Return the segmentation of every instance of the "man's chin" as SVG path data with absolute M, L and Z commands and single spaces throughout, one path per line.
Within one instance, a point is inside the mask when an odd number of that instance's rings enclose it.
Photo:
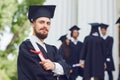
M 39 39 L 43 39 L 47 38 L 48 34 L 47 33 L 43 33 L 39 34 L 41 33 L 36 33 L 36 35 Z

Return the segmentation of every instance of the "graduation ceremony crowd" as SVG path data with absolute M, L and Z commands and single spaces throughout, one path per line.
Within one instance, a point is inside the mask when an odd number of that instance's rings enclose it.
M 105 80 L 105 71 L 107 71 L 108 76 L 109 80 L 114 80 L 114 77 L 112 72 L 115 71 L 114 61 L 113 59 L 112 52 L 114 40 L 113 37 L 109 36 L 107 33 L 107 28 L 109 28 L 109 24 L 101 23 L 95 23 L 97 22 L 90 23 L 87 25 L 91 25 L 91 30 L 88 36 L 85 37 L 84 42 L 82 42 L 78 40 L 78 36 L 80 37 L 79 31 L 80 29 L 81 28 L 76 25 L 74 25 L 69 29 L 71 33 L 70 34 L 71 38 L 68 39 L 67 34 L 61 36 L 59 39 L 62 43 L 58 50 L 55 46 L 45 43 L 44 40 L 46 38 L 49 31 L 51 21 L 50 20 L 54 15 L 55 5 L 45 5 L 41 6 L 37 5 L 33 5 L 29 7 L 28 18 L 33 28 L 33 35 L 28 39 L 22 42 L 19 48 L 18 63 L 17 62 L 18 72 L 18 80 L 76 80 L 78 76 L 82 76 L 82 80 L 91 80 L 91 78 L 94 78 L 94 80 Z M 120 23 L 120 17 L 117 22 L 115 23 Z M 117 79 L 120 80 L 120 74 Z

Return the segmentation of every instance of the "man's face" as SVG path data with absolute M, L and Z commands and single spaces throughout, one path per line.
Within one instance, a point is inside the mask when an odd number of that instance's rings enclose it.
M 107 29 L 101 28 L 101 32 L 103 36 L 106 35 Z
M 77 38 L 79 34 L 78 30 L 73 30 L 73 32 L 72 37 L 76 39 L 77 39 Z
M 32 24 L 34 30 L 34 34 L 40 39 L 44 39 L 48 36 L 49 28 L 50 30 L 50 25 L 51 23 L 49 18 L 45 17 L 39 17 L 41 18 L 37 18 Z

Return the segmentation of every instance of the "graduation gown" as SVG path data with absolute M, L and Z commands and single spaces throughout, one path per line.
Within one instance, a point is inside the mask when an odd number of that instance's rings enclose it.
M 104 69 L 105 55 L 103 49 L 103 39 L 101 37 L 97 36 L 91 36 L 93 35 L 89 36 L 85 37 L 85 38 L 82 50 L 81 49 L 81 54 L 80 59 L 85 61 L 85 62 L 84 65 L 85 63 L 84 72 L 84 78 L 89 78 L 93 77 L 104 78 Z
M 104 47 L 106 59 L 105 62 L 106 60 L 106 66 L 107 66 L 106 70 L 111 71 L 115 70 L 115 68 L 112 54 L 113 40 L 113 38 L 109 36 L 105 39 L 104 40 Z
M 77 76 L 81 75 L 79 76 L 83 76 L 83 69 L 80 67 L 72 67 L 73 64 L 78 64 L 79 62 L 81 49 L 83 45 L 83 43 L 79 41 L 78 40 L 77 44 L 74 44 L 70 39 L 70 45 L 69 43 L 71 52 L 70 55 L 70 64 L 72 68 L 73 72 L 71 76 L 74 78 L 71 80 L 74 80 Z
M 70 48 L 71 52 L 70 59 L 71 65 L 78 63 L 79 63 L 79 60 L 81 49 L 83 45 L 83 43 L 79 41 L 78 40 L 77 44 L 74 44 L 70 39 Z
M 18 80 L 57 80 L 56 75 L 55 77 L 53 72 L 49 70 L 50 71 L 47 71 L 44 69 L 43 68 L 39 63 L 41 61 L 39 57 L 34 53 L 29 50 L 34 50 L 34 49 L 29 39 L 28 39 L 22 43 L 19 48 L 19 52 L 17 64 L 18 70 Z M 46 44 L 45 44 L 47 51 L 47 53 L 43 48 L 43 47 L 38 44 L 37 44 L 40 49 L 44 55 L 46 59 L 50 59 L 51 61 L 59 63 L 63 68 L 64 70 L 65 75 L 67 75 L 68 77 L 69 73 L 69 69 L 66 63 L 65 64 L 65 60 L 58 54 L 58 51 L 56 47 Z

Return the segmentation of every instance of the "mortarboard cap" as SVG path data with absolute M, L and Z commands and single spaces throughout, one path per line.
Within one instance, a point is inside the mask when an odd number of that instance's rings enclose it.
M 120 16 L 116 22 L 116 24 L 119 23 L 120 25 Z
M 66 35 L 67 37 L 67 34 L 62 36 L 58 39 L 62 41 L 60 42 L 64 42 L 67 38 Z
M 100 24 L 98 23 L 89 23 L 91 26 L 91 31 L 90 35 L 95 32 L 97 32 L 99 34 L 98 26 L 99 28 Z
M 33 5 L 29 6 L 29 7 L 28 20 L 29 18 L 30 22 L 32 22 L 38 18 L 41 17 L 53 18 L 55 9 L 56 6 L 54 5 L 40 5 L 42 6 L 38 5 Z
M 102 28 L 106 29 L 110 26 L 107 24 L 101 23 L 100 26 L 100 28 Z
M 93 27 L 99 27 L 100 25 L 100 24 L 96 22 L 97 23 L 88 23 Z
M 75 25 L 69 29 L 71 31 L 76 30 L 80 30 L 80 28 Z

